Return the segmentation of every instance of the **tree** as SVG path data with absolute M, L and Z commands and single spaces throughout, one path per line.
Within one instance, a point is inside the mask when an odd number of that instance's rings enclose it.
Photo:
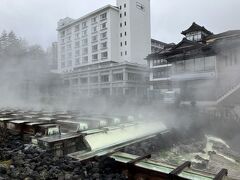
M 2 56 L 3 55 L 5 50 L 7 46 L 7 41 L 8 39 L 7 32 L 4 30 L 1 35 L 0 38 L 0 56 Z

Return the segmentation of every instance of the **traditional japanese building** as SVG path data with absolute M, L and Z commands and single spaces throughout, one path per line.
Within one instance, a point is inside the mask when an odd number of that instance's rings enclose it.
M 164 93 L 171 91 L 178 94 L 181 101 L 187 101 L 191 102 L 196 101 L 200 102 L 217 103 L 228 101 L 234 96 L 229 96 L 236 93 L 240 86 L 240 38 L 240 30 L 234 30 L 225 32 L 218 34 L 214 34 L 204 27 L 194 23 L 187 29 L 181 33 L 185 36 L 179 44 L 166 46 L 162 51 L 150 54 L 147 58 L 148 63 L 151 70 L 149 81 L 150 83 L 149 94 L 153 96 L 158 96 L 161 98 Z

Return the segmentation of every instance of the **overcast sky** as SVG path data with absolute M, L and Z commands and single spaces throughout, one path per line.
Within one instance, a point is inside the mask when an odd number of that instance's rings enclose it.
M 67 16 L 73 18 L 78 18 L 90 12 L 107 4 L 115 5 L 116 4 L 115 0 L 0 0 L 0 32 L 4 29 L 8 30 L 12 30 L 32 44 L 39 44 L 46 48 L 51 42 L 56 41 L 57 34 L 56 31 L 57 22 L 59 19 Z M 199 24 L 204 26 L 209 30 L 215 33 L 217 33 L 232 29 L 240 29 L 240 0 L 151 0 L 151 18 L 152 38 L 154 38 L 164 42 L 179 42 L 182 38 L 180 32 L 189 27 L 192 23 L 194 21 Z

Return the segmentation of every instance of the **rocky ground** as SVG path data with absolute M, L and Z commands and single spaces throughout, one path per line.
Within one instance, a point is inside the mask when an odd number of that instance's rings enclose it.
M 42 150 L 35 146 L 24 144 L 19 136 L 14 136 L 8 135 L 8 138 L 3 141 L 5 142 L 0 142 L 0 179 L 9 180 L 9 179 L 14 180 L 52 180 L 56 179 L 61 180 L 71 180 L 73 179 L 80 180 L 108 179 L 110 180 L 115 179 L 117 180 L 122 179 L 126 179 L 123 174 L 121 174 L 115 166 L 113 160 L 109 159 L 102 160 L 96 161 L 90 161 L 82 163 L 67 157 L 55 158 L 52 154 Z

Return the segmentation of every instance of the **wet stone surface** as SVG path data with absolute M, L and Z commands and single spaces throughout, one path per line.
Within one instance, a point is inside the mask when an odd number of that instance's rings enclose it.
M 8 138 L 1 142 L 0 143 L 0 179 L 9 180 L 9 179 L 14 180 L 45 180 L 49 179 L 70 180 L 78 180 L 83 179 L 89 180 L 102 179 L 106 180 L 119 179 L 126 179 L 115 166 L 114 160 L 108 159 L 97 161 L 80 162 L 72 159 L 68 157 L 62 157 L 58 158 L 54 157 L 51 153 L 42 150 L 36 146 L 24 144 L 19 136 L 7 135 Z

